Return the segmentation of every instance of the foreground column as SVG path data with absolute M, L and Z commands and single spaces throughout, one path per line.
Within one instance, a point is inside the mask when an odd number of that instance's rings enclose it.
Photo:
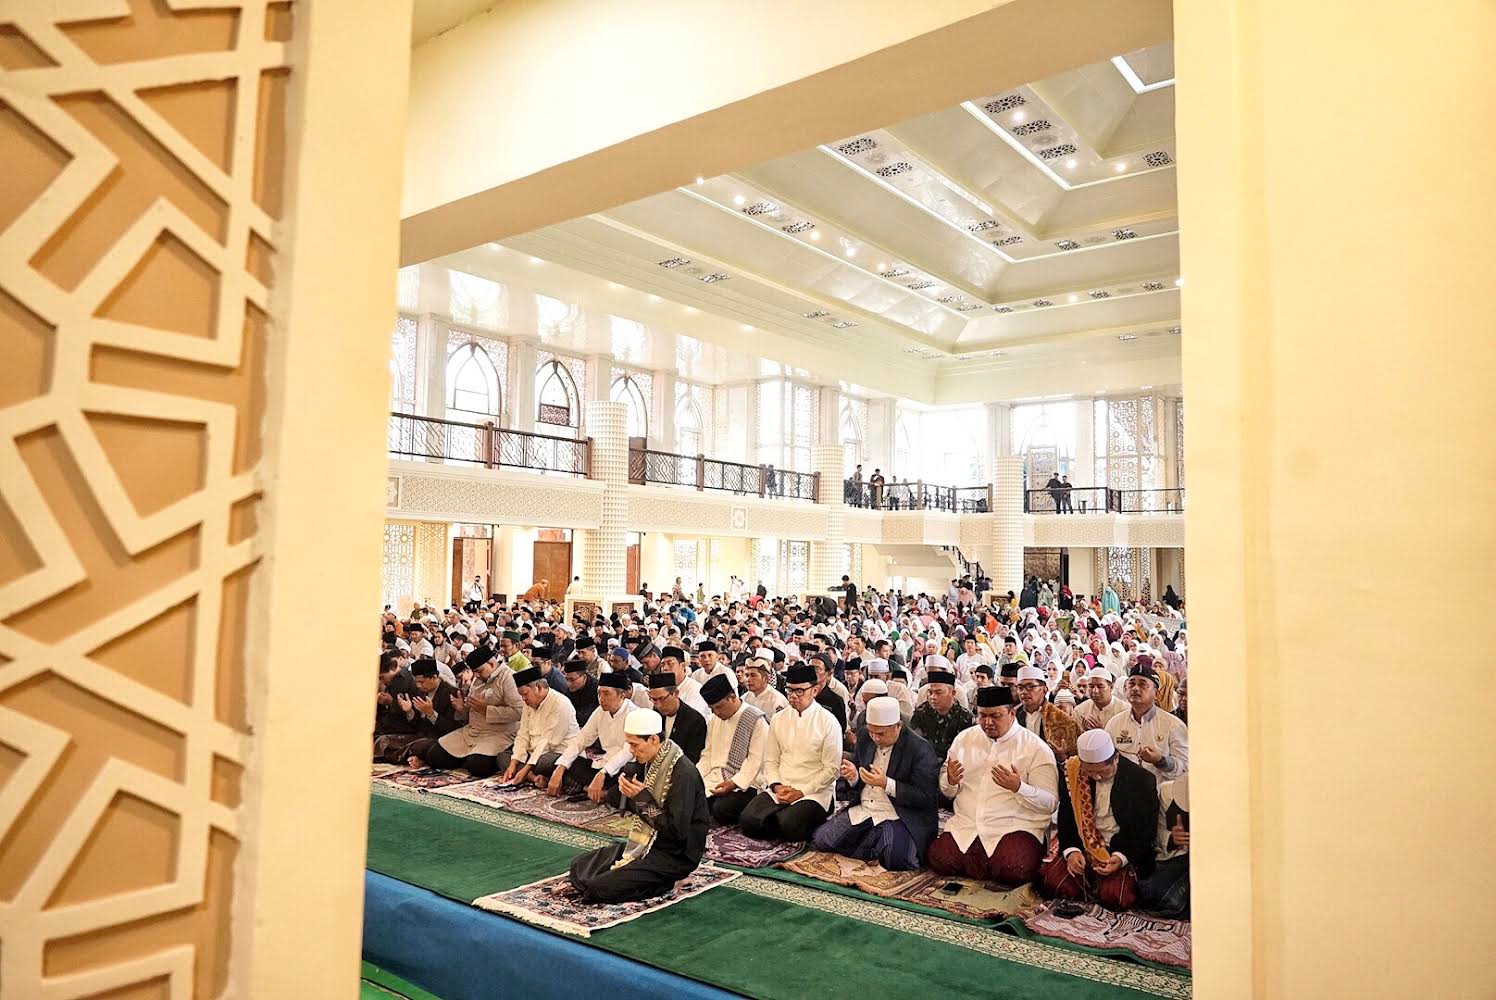
M 993 593 L 1000 596 L 1011 590 L 1016 594 L 1021 590 L 1023 581 L 1024 527 L 1022 502 L 1023 492 L 1023 457 L 994 454 L 992 533 L 991 566 L 984 565 L 993 582 Z
M 1496 425 L 1491 300 L 1496 268 L 1487 221 L 1496 216 L 1496 147 L 1484 136 L 1452 150 L 1445 140 L 1495 116 L 1496 11 L 1487 0 L 1423 4 L 1225 0 L 1175 4 L 1185 395 L 1189 405 L 1187 441 L 1194 994 L 1203 998 L 1492 996 L 1491 928 L 1496 925 L 1496 859 L 1487 847 L 1496 811 L 1496 787 L 1487 775 L 1496 689 L 1472 677 L 1466 629 L 1486 627 L 1496 546 L 1496 458 L 1488 430 Z M 1420 629 L 1400 704 L 1427 704 L 1432 718 L 1421 724 L 1398 710 L 1323 711 L 1388 663 L 1389 627 L 1427 617 L 1452 626 Z M 1310 153 L 1283 130 L 1308 110 L 1317 124 Z M 1389 123 L 1416 123 L 1417 138 L 1388 146 Z M 1379 723 L 1396 718 L 1397 736 L 1377 739 Z
M 0 796 L 0 897 L 5 898 L 0 978 L 6 997 L 133 995 L 354 998 L 358 991 L 362 893 L 389 383 L 410 5 L 323 0 L 294 6 L 159 4 L 142 27 L 143 6 L 27 2 L 6 8 L 29 67 L 6 70 L 0 157 L 9 186 L 0 213 L 0 340 L 7 352 L 0 388 L 0 734 L 9 761 Z
M 848 551 L 845 542 L 845 498 L 843 490 L 843 471 L 844 457 L 840 445 L 818 445 L 813 451 L 814 470 L 820 474 L 818 493 L 818 506 L 826 513 L 827 525 L 824 540 L 810 542 L 808 589 L 812 594 L 825 594 L 831 587 L 840 585 L 842 575 L 847 573 Z
M 586 425 L 591 442 L 591 462 L 592 478 L 604 484 L 600 527 L 585 531 L 581 591 L 566 602 L 568 616 L 579 607 L 606 615 L 626 604 L 631 609 L 639 604 L 638 598 L 626 594 L 626 544 L 628 511 L 627 480 L 628 445 L 626 408 L 624 403 L 594 400 L 585 403 Z

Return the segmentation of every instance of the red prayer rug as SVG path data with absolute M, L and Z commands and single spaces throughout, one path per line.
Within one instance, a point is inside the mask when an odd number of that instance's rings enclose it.
M 612 904 L 588 903 L 571 885 L 567 875 L 559 875 L 510 890 L 481 897 L 473 901 L 473 906 L 507 915 L 534 925 L 587 938 L 592 932 L 624 923 L 697 895 L 738 877 L 740 873 L 702 864 L 667 894 L 642 901 Z
M 435 768 L 422 768 L 416 769 L 395 765 L 392 770 L 379 770 L 391 765 L 374 765 L 372 776 L 373 780 L 420 790 L 431 790 L 477 781 L 474 777 L 464 770 L 446 770 Z

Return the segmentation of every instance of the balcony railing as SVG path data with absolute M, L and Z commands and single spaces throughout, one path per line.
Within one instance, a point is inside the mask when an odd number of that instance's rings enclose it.
M 772 499 L 784 499 L 817 502 L 818 476 L 814 474 L 707 458 L 703 455 L 691 456 L 648 449 L 632 448 L 629 454 L 629 481 L 636 484 L 670 485 Z
M 1126 490 L 1101 487 L 1072 487 L 1067 489 L 1046 489 L 1026 490 L 1024 496 L 1024 509 L 1026 513 L 1047 514 L 1122 513 L 1127 514 L 1184 513 L 1185 491 L 1181 489 Z
M 896 481 L 875 485 L 848 480 L 844 480 L 843 491 L 845 502 L 851 506 L 882 510 L 932 510 L 956 513 L 983 513 L 992 510 L 992 496 L 989 486 L 951 487 L 915 481 Z
M 390 456 L 407 459 L 462 463 L 490 468 L 507 467 L 573 475 L 587 475 L 589 443 L 583 440 L 499 428 L 492 424 L 473 424 L 392 412 L 389 417 L 387 446 Z

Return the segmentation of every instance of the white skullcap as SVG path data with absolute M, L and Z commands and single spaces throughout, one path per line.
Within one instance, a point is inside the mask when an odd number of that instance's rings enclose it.
M 1018 670 L 1017 679 L 1020 682 L 1031 680 L 1045 681 L 1047 677 L 1043 669 L 1033 666 L 1025 665 Z
M 1055 693 L 1054 700 L 1056 704 L 1066 704 L 1075 705 L 1075 697 L 1069 690 L 1061 689 Z
M 649 709 L 636 709 L 627 713 L 625 720 L 625 731 L 626 735 L 647 736 L 662 734 L 663 729 L 663 723 L 659 713 Z
M 888 693 L 888 685 L 881 679 L 874 678 L 867 681 L 858 689 L 858 696 L 863 697 L 869 693 L 880 696 Z
M 765 652 L 756 654 L 749 658 L 749 662 L 759 664 L 767 670 L 772 667 L 774 661 L 772 655 Z
M 1102 680 L 1108 683 L 1113 683 L 1114 679 L 1110 672 L 1104 668 L 1099 667 L 1095 667 L 1088 672 L 1085 676 L 1087 680 L 1097 679 Z
M 867 705 L 867 724 L 885 726 L 900 723 L 900 710 L 899 701 L 886 695 L 873 698 Z
M 863 665 L 866 672 L 871 675 L 886 674 L 889 672 L 889 665 L 887 659 L 877 658 L 874 658 L 863 661 Z
M 1103 729 L 1091 729 L 1081 734 L 1077 740 L 1077 754 L 1083 762 L 1096 764 L 1108 762 L 1116 752 L 1111 736 Z
M 953 668 L 949 659 L 943 655 L 939 654 L 930 654 L 925 657 L 924 661 L 924 665 L 927 671 L 934 670 L 942 670 L 948 672 L 953 672 Z

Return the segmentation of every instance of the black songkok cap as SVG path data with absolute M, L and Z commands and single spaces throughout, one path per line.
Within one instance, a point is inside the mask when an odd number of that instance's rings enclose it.
M 711 677 L 701 687 L 701 696 L 708 705 L 713 705 L 732 694 L 732 687 L 725 674 L 716 674 Z
M 789 668 L 786 674 L 786 684 L 816 684 L 818 679 L 813 667 L 806 665 L 799 665 Z
M 521 634 L 517 631 L 507 630 L 501 633 L 501 638 L 506 639 L 516 644 L 520 642 L 522 638 Z
M 624 673 L 604 673 L 599 678 L 599 687 L 613 688 L 622 691 L 631 691 L 632 683 Z
M 1012 689 L 1006 686 L 991 686 L 977 689 L 977 707 L 992 707 L 1011 706 L 1014 702 Z
M 575 649 L 580 650 L 589 648 L 593 648 L 596 644 L 594 640 L 589 635 L 581 635 L 575 641 Z
M 943 684 L 954 685 L 957 681 L 954 673 L 938 669 L 929 671 L 927 677 L 927 684 Z
M 661 658 L 673 658 L 678 661 L 684 663 L 687 658 L 683 650 L 677 646 L 665 646 L 661 653 Z
M 427 657 L 423 657 L 415 660 L 410 667 L 410 671 L 413 676 L 417 676 L 430 677 L 438 675 L 438 670 L 437 661 L 433 658 Z
M 494 652 L 492 648 L 480 643 L 468 654 L 465 660 L 467 666 L 475 670 L 487 663 L 494 658 Z
M 1159 684 L 1159 679 L 1157 673 L 1151 666 L 1143 664 L 1137 664 L 1131 668 L 1128 674 L 1129 677 L 1143 677 L 1148 679 L 1157 687 Z
M 1001 677 L 1011 677 L 1016 678 L 1021 664 L 1017 662 L 1012 662 L 1001 665 Z
M 654 673 L 649 675 L 649 681 L 648 685 L 651 690 L 665 688 L 669 688 L 677 686 L 678 682 L 674 673 L 664 672 L 666 673 Z
M 587 665 L 578 658 L 574 658 L 566 663 L 563 668 L 564 673 L 585 673 L 587 669 Z
M 715 642 L 710 640 L 706 640 L 698 644 L 695 648 L 696 653 L 709 651 L 713 652 L 717 652 L 718 648 Z
M 515 673 L 514 680 L 517 688 L 521 688 L 543 679 L 543 675 L 540 669 L 533 666 Z

